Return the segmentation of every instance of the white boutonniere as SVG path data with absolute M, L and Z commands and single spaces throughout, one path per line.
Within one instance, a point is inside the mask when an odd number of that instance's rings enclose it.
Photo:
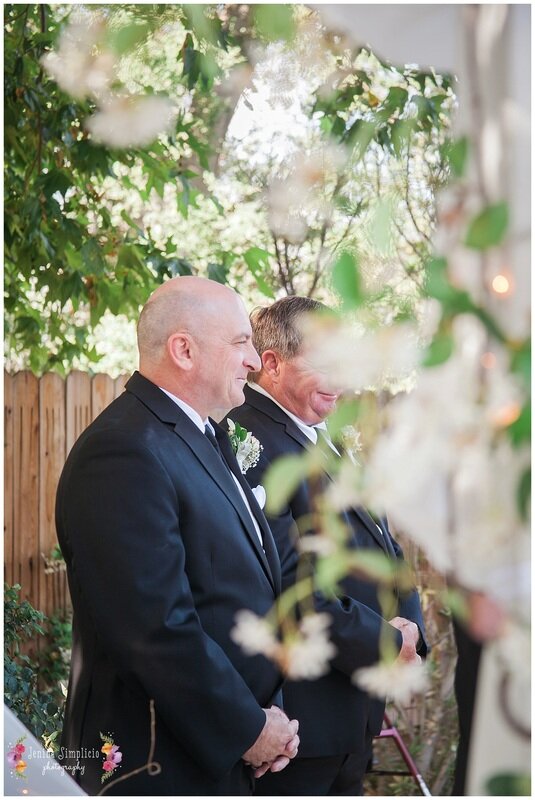
M 229 429 L 228 433 L 233 450 L 243 475 L 248 469 L 255 466 L 258 462 L 263 447 L 255 436 L 238 424 L 228 418 L 228 425 Z
M 341 429 L 340 433 L 341 443 L 343 447 L 348 454 L 351 460 L 355 463 L 359 464 L 358 453 L 362 452 L 363 446 L 360 437 L 360 432 L 352 425 L 347 425 Z

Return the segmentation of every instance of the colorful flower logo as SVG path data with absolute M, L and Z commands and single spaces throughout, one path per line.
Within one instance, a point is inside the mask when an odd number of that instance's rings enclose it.
M 110 778 L 115 770 L 120 764 L 122 760 L 122 754 L 119 749 L 119 746 L 115 744 L 111 735 L 109 734 L 105 735 L 100 732 L 100 737 L 104 743 L 100 750 L 104 755 L 103 769 L 104 773 L 101 778 L 101 782 L 103 783 Z
M 27 764 L 23 759 L 23 755 L 26 749 L 22 743 L 27 736 L 22 736 L 13 747 L 10 748 L 7 753 L 7 761 L 11 769 L 14 770 L 17 777 L 26 778 L 25 772 Z

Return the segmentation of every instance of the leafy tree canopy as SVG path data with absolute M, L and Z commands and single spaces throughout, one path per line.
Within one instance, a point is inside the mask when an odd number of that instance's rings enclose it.
M 377 305 L 387 308 L 404 280 L 418 298 L 433 216 L 434 191 L 447 173 L 442 150 L 453 96 L 448 78 L 412 69 L 397 70 L 323 30 L 315 14 L 302 6 L 101 5 L 88 7 L 6 4 L 5 10 L 5 300 L 8 359 L 40 372 L 98 360 L 94 331 L 100 320 L 112 314 L 133 317 L 158 283 L 170 276 L 196 273 L 238 286 L 253 300 L 289 293 L 321 294 L 329 290 L 330 266 L 342 247 L 362 251 L 371 283 L 378 280 Z M 120 139 L 105 140 L 95 120 L 105 108 L 97 93 L 83 87 L 114 62 L 109 90 L 117 97 L 167 99 L 173 110 L 173 125 L 148 143 L 118 146 Z M 280 148 L 282 132 L 275 132 L 267 149 L 259 115 L 244 140 L 231 131 L 235 108 L 252 107 L 266 92 L 271 106 L 296 102 L 306 123 L 287 134 L 291 142 Z M 85 37 L 97 30 L 86 59 L 49 68 L 51 53 L 63 53 L 65 31 L 77 24 Z M 395 262 L 399 265 L 386 280 L 380 270 Z M 397 226 L 382 223 L 390 213 Z

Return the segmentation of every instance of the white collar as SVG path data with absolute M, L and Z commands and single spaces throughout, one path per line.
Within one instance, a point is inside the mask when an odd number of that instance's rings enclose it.
M 201 417 L 196 410 L 191 407 L 187 403 L 163 388 L 159 387 L 167 396 L 177 404 L 198 428 L 204 435 L 205 431 L 205 427 L 207 423 L 209 426 L 208 420 L 203 421 Z
M 284 411 L 286 415 L 290 418 L 307 437 L 311 442 L 315 444 L 317 443 L 318 436 L 317 429 L 327 431 L 326 421 L 324 421 L 312 426 L 307 424 L 283 406 L 268 392 L 262 387 L 256 383 L 248 382 L 249 387 L 254 390 L 267 397 Z

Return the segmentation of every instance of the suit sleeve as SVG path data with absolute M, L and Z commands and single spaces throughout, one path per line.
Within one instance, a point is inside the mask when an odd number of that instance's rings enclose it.
M 260 735 L 266 716 L 220 646 L 205 633 L 196 612 L 185 567 L 186 555 L 180 529 L 180 509 L 176 492 L 164 467 L 151 452 L 122 433 L 95 433 L 86 440 L 83 450 L 66 469 L 58 495 L 57 522 L 66 543 L 66 554 L 76 584 L 102 645 L 129 687 L 154 699 L 157 712 L 184 749 L 216 780 L 228 772 Z
M 408 591 L 398 591 L 398 615 L 413 622 L 418 626 L 420 633 L 420 639 L 417 650 L 418 654 L 425 659 L 429 651 L 429 646 L 426 637 L 425 626 L 420 599 L 416 587 Z M 388 522 L 384 518 L 383 523 L 392 543 L 397 558 L 404 561 L 404 556 L 402 548 L 392 535 L 389 529 Z

